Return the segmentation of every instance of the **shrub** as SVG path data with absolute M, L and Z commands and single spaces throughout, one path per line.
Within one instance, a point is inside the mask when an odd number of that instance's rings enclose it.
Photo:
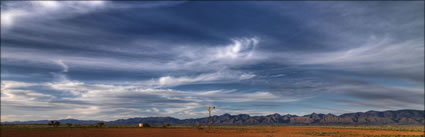
M 105 125 L 104 122 L 97 122 L 96 127 L 103 127 Z
M 60 122 L 58 121 L 49 121 L 48 124 L 49 126 L 53 126 L 56 127 L 60 126 Z
M 60 122 L 58 121 L 55 122 L 55 127 L 56 127 L 60 126 Z
M 170 124 L 166 123 L 161 126 L 164 128 L 166 128 L 170 126 Z
M 151 125 L 146 123 L 145 124 L 144 122 L 143 127 L 151 127 Z

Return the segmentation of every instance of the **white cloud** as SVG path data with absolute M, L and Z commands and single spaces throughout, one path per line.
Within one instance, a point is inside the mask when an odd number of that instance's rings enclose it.
M 51 119 L 72 116 L 73 118 L 84 119 L 88 118 L 93 119 L 109 119 L 110 117 L 129 116 L 139 116 L 148 113 L 149 115 L 174 116 L 180 118 L 200 117 L 197 115 L 205 112 L 198 112 L 196 109 L 205 107 L 213 102 L 287 102 L 296 101 L 296 98 L 286 97 L 280 97 L 267 92 L 255 92 L 247 93 L 238 91 L 230 90 L 194 91 L 186 91 L 167 89 L 146 88 L 132 85 L 119 85 L 97 84 L 92 84 L 76 81 L 66 80 L 56 82 L 40 83 L 31 83 L 8 81 L 2 82 L 2 87 L 6 87 L 5 91 L 2 88 L 2 108 L 6 114 L 17 113 L 32 113 L 43 114 L 49 111 L 49 115 L 56 114 Z M 40 93 L 36 91 L 26 90 L 20 90 L 21 87 L 36 86 L 56 90 L 55 92 L 71 93 L 75 96 L 60 97 L 51 93 Z M 39 108 L 45 111 L 40 111 L 30 108 Z M 28 119 L 35 119 L 38 117 L 25 118 Z M 112 114 L 110 112 L 120 109 Z
M 96 10 L 99 7 L 103 6 L 105 2 L 103 1 L 9 1 L 7 2 L 3 2 L 1 11 L 2 21 L 2 29 L 8 29 L 9 27 L 13 27 L 13 25 L 17 25 L 20 23 L 27 23 L 29 20 L 34 21 L 42 19 L 46 19 L 47 20 L 57 18 L 62 18 L 78 13 L 85 13 Z
M 152 107 L 152 111 L 155 112 L 159 112 L 160 110 L 159 109 L 154 107 L 153 109 Z
M 216 53 L 213 56 L 217 59 L 231 59 L 244 58 L 248 58 L 252 57 L 255 48 L 259 42 L 258 38 L 246 38 L 244 39 L 232 39 L 233 43 L 223 48 L 220 48 L 215 51 L 212 51 Z
M 338 70 L 376 75 L 393 76 L 399 78 L 414 80 L 419 81 L 423 81 L 424 55 L 424 48 L 423 39 L 414 39 L 402 41 L 396 41 L 388 37 L 371 37 L 367 42 L 359 46 L 356 46 L 341 50 L 322 52 L 289 52 L 277 54 L 273 53 L 272 57 L 277 59 L 276 63 L 290 64 L 299 68 L 311 69 Z M 281 59 L 287 62 L 280 62 Z
M 63 71 L 61 72 L 68 72 L 68 66 L 61 60 L 56 60 L 58 61 L 54 61 L 63 68 Z
M 41 5 L 42 8 L 48 8 L 55 9 L 60 7 L 58 6 L 61 6 L 59 2 L 57 1 L 37 1 L 39 2 L 35 1 L 37 3 L 40 5 Z
M 334 65 L 342 64 L 355 64 L 364 66 L 368 64 L 375 65 L 385 65 L 393 67 L 399 67 L 418 63 L 424 57 L 423 50 L 424 52 L 423 40 L 411 40 L 399 43 L 392 43 L 390 39 L 387 38 L 383 39 L 376 39 L 372 38 L 370 41 L 361 46 L 347 50 L 334 52 L 322 53 L 316 54 L 312 54 L 310 59 L 302 61 L 299 63 L 308 64 L 336 64 Z M 356 67 L 355 65 L 351 67 Z
M 50 87 L 52 89 L 63 91 L 69 92 L 74 95 L 79 95 L 86 91 L 85 90 L 80 88 L 75 88 L 78 87 L 85 86 L 85 84 L 81 82 L 75 81 L 63 81 L 59 82 L 51 83 L 46 83 L 46 86 Z
M 257 75 L 253 74 L 243 73 L 245 74 L 241 74 L 239 79 L 242 80 L 250 79 L 256 76 Z
M 28 87 L 40 85 L 40 83 L 29 83 L 25 82 L 11 81 L 5 80 L 1 82 L 1 95 L 2 93 L 1 100 L 4 101 L 17 101 L 21 100 L 25 102 L 26 101 L 31 100 L 35 100 L 39 98 L 49 99 L 55 97 L 53 96 L 41 93 L 36 92 L 32 90 L 24 89 L 20 89 L 23 88 L 28 88 Z
M 26 13 L 26 12 L 19 10 L 12 10 L 8 11 L 2 11 L 1 14 L 1 25 L 3 26 L 0 26 L 4 29 L 8 27 L 14 23 L 15 21 L 14 19 L 20 16 L 24 16 Z
M 72 66 L 76 69 L 93 69 L 93 68 L 105 70 L 115 70 L 138 71 L 173 71 L 186 70 L 202 72 L 203 71 L 215 71 L 226 68 L 243 64 L 252 64 L 259 60 L 264 59 L 263 56 L 257 55 L 255 48 L 259 42 L 259 38 L 245 38 L 241 39 L 234 39 L 232 43 L 224 46 L 216 45 L 212 48 L 195 48 L 187 49 L 178 47 L 187 47 L 182 45 L 176 45 L 176 48 L 168 50 L 173 55 L 177 55 L 172 60 L 158 60 L 154 59 L 146 60 L 138 60 L 109 56 L 105 56 L 97 57 L 72 54 L 63 54 L 45 51 L 46 50 L 26 49 L 20 49 L 8 47 L 2 48 L 2 59 L 6 59 L 12 63 L 17 62 L 27 61 L 34 65 L 45 67 L 51 65 L 61 65 L 64 71 L 68 70 L 68 66 Z M 162 43 L 161 44 L 167 45 L 170 43 Z M 32 53 L 31 55 L 25 54 L 29 52 Z M 133 52 L 138 50 L 134 49 Z M 194 44 L 193 47 L 197 47 Z
M 213 82 L 234 81 L 246 80 L 255 77 L 255 74 L 238 72 L 236 71 L 217 71 L 219 72 L 203 74 L 197 76 L 191 77 L 184 76 L 180 77 L 165 76 L 158 79 L 159 86 L 173 86 L 189 84 L 209 83 Z
M 254 37 L 252 38 L 248 38 L 232 39 L 232 43 L 227 45 L 210 48 L 206 48 L 198 49 L 190 47 L 192 49 L 182 49 L 180 57 L 184 61 L 177 60 L 176 63 L 184 63 L 185 66 L 192 67 L 197 67 L 201 66 L 205 69 L 212 68 L 221 68 L 231 66 L 237 66 L 241 64 L 247 64 L 254 63 L 258 60 L 264 59 L 264 56 L 258 54 L 255 50 L 259 43 L 261 39 Z
M 1 89 L 2 91 L 5 90 L 16 88 L 28 87 L 36 85 L 37 84 L 32 83 L 22 82 L 16 81 L 2 80 L 1 83 Z

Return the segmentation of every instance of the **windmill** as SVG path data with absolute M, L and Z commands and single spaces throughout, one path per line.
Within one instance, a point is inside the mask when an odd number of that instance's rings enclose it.
M 211 112 L 213 109 L 217 109 L 216 108 L 215 104 L 214 106 L 208 106 L 209 115 L 208 122 L 208 126 L 210 126 L 212 121 L 211 120 Z

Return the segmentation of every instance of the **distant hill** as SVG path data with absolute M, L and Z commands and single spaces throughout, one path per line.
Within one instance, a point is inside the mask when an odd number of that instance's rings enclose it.
M 424 110 L 398 110 L 396 111 L 373 111 L 352 113 L 348 113 L 337 116 L 332 114 L 317 114 L 315 113 L 303 116 L 274 114 L 265 116 L 252 116 L 245 114 L 234 115 L 226 114 L 218 116 L 212 116 L 213 125 L 423 125 L 425 116 Z M 206 124 L 209 117 L 193 119 L 186 119 L 182 120 L 170 117 L 147 117 L 145 118 L 138 118 L 120 119 L 113 121 L 105 121 L 105 124 L 127 124 L 148 123 L 154 125 L 160 125 L 164 123 L 168 123 L 172 125 L 193 125 L 196 123 Z M 94 124 L 98 121 L 91 120 L 62 119 L 64 120 L 58 120 L 62 123 L 85 124 Z M 3 122 L 1 124 L 46 124 L 48 120 L 41 120 L 37 121 L 25 121 Z

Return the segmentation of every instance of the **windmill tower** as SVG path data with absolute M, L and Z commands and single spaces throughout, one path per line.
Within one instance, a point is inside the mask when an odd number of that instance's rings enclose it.
M 209 115 L 208 122 L 208 126 L 210 126 L 212 124 L 211 113 L 213 109 L 217 109 L 216 108 L 215 104 L 214 106 L 208 106 Z

